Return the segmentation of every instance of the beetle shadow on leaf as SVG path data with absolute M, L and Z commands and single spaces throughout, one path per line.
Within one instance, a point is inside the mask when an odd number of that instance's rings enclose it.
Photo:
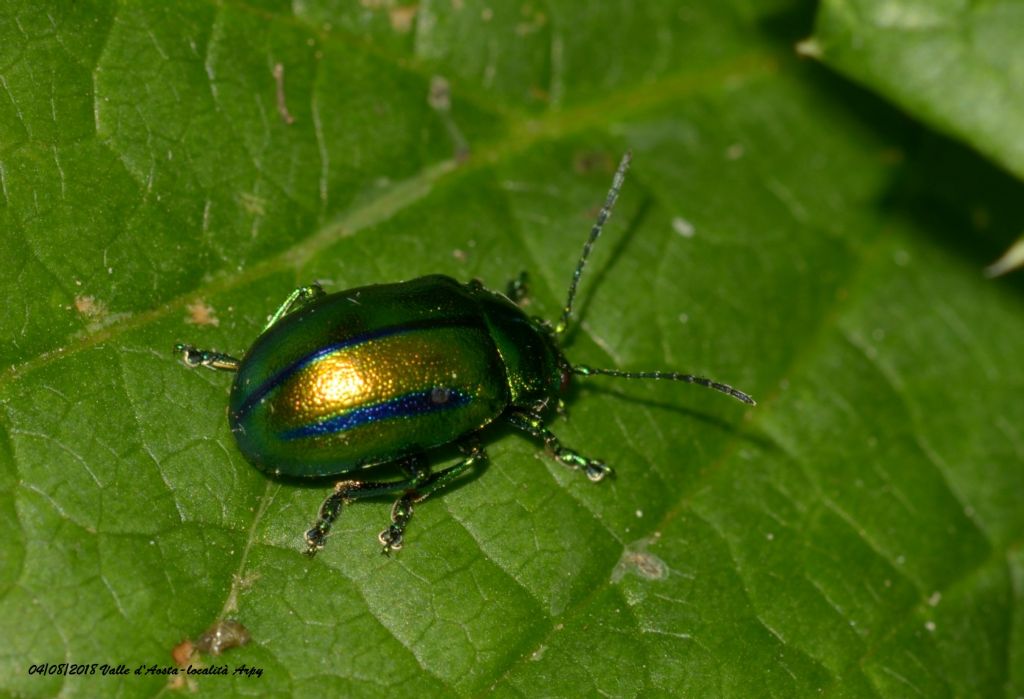
M 616 400 L 642 406 L 653 410 L 670 412 L 689 420 L 692 420 L 731 435 L 736 435 L 747 441 L 769 450 L 777 449 L 777 444 L 763 437 L 752 433 L 736 423 L 708 413 L 681 406 L 677 403 L 643 397 L 617 388 L 589 385 L 583 388 L 574 385 L 567 400 L 569 417 L 571 421 L 572 407 L 576 400 L 576 392 L 596 393 L 609 396 Z M 712 398 L 730 400 L 726 397 L 712 395 Z
M 332 489 L 335 484 L 341 481 L 396 482 L 406 479 L 407 475 L 396 461 L 367 467 L 331 476 L 305 478 L 285 475 L 267 476 L 283 484 L 323 492 Z M 436 473 L 463 460 L 466 456 L 454 445 L 442 445 L 425 451 L 423 455 L 424 462 L 430 469 L 432 473 Z M 467 483 L 473 482 L 485 472 L 489 463 L 489 459 L 482 464 L 471 469 L 464 473 L 455 481 L 429 499 L 434 500 L 446 493 L 452 492 Z M 368 502 L 391 502 L 399 496 L 397 492 L 359 499 Z M 485 448 L 497 437 L 491 436 L 492 425 L 484 428 L 481 442 Z

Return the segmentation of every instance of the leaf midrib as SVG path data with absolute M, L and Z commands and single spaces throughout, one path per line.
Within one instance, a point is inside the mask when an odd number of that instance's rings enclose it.
M 460 162 L 452 158 L 435 163 L 411 178 L 397 182 L 326 224 L 307 238 L 240 272 L 225 273 L 148 311 L 135 314 L 75 340 L 64 346 L 12 365 L 0 374 L 0 392 L 36 370 L 179 312 L 198 297 L 207 298 L 289 269 L 298 271 L 306 261 L 341 238 L 348 237 L 390 218 L 403 209 L 428 195 L 434 186 L 468 176 L 545 141 L 553 141 L 590 130 L 614 120 L 646 111 L 688 95 L 770 75 L 776 72 L 780 57 L 775 51 L 747 53 L 700 73 L 676 73 L 633 90 L 603 96 L 597 100 L 513 125 L 502 138 L 473 150 L 468 160 Z

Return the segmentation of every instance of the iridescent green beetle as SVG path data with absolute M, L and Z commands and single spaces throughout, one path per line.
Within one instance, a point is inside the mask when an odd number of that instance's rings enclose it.
M 364 498 L 401 493 L 392 509 L 391 524 L 378 535 L 386 553 L 399 549 L 415 503 L 421 502 L 487 457 L 477 433 L 492 422 L 502 420 L 542 441 L 556 460 L 598 482 L 612 469 L 563 445 L 545 425 L 546 417 L 574 376 L 606 375 L 634 379 L 664 379 L 693 383 L 721 391 L 753 406 L 754 401 L 739 389 L 704 378 L 671 372 L 627 372 L 569 364 L 557 343 L 568 327 L 578 282 L 591 250 L 612 210 L 631 161 L 628 152 L 623 158 L 576 267 L 561 318 L 556 325 L 526 315 L 518 305 L 525 296 L 525 274 L 510 285 L 507 295 L 490 291 L 477 280 L 464 284 L 438 274 L 400 283 L 366 286 L 328 295 L 316 284 L 295 290 L 278 309 L 243 359 L 178 343 L 174 348 L 188 366 L 237 372 L 230 397 L 229 422 L 239 448 L 248 461 L 267 474 L 300 477 L 335 476 L 382 464 L 400 464 L 406 478 L 388 482 L 342 480 L 321 506 L 318 519 L 305 535 L 307 555 L 319 551 L 343 504 Z M 423 456 L 431 449 L 448 444 L 457 444 L 465 456 L 458 464 L 432 473 Z

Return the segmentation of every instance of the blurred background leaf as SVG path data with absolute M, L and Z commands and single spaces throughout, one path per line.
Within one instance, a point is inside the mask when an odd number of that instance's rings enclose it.
M 986 281 L 978 271 L 1024 229 L 1021 183 L 948 136 L 993 155 L 996 146 L 915 111 L 943 137 L 793 52 L 815 23 L 812 2 L 576 3 L 198 2 L 7 3 L 0 13 L 0 429 L 0 684 L 15 696 L 157 695 L 168 677 L 29 676 L 31 663 L 172 664 L 171 648 L 226 616 L 243 622 L 253 641 L 211 662 L 262 667 L 263 677 L 201 677 L 183 685 L 207 694 L 593 696 L 1017 696 L 1024 692 L 1024 402 L 1024 318 L 1019 280 Z M 476 477 L 418 508 L 401 554 L 384 559 L 374 536 L 388 520 L 389 502 L 347 508 L 326 550 L 312 562 L 300 556 L 302 534 L 331 485 L 268 481 L 237 455 L 224 415 L 230 376 L 184 369 L 169 353 L 176 340 L 241 354 L 292 287 L 319 278 L 332 290 L 441 272 L 498 288 L 524 268 L 533 276 L 532 313 L 553 318 L 619 155 L 632 148 L 635 166 L 582 287 L 581 321 L 566 350 L 573 361 L 635 369 L 666 367 L 710 375 L 752 392 L 761 404 L 752 410 L 699 388 L 594 380 L 572 392 L 568 418 L 552 424 L 564 441 L 616 466 L 616 479 L 596 486 L 539 454 L 537 445 L 499 428 L 486 434 L 492 463 Z M 825 30 L 854 5 L 827 2 L 814 36 L 827 62 L 834 47 Z M 1006 116 L 1004 140 L 1024 144 L 1024 121 Z M 913 86 L 911 71 L 893 62 L 890 79 Z
M 1024 32 L 1024 3 L 1008 0 L 967 3 L 956 0 L 822 0 L 812 38 L 799 44 L 801 52 L 815 57 L 890 100 L 918 120 L 967 143 L 1020 178 L 1024 178 L 1024 140 L 1020 139 L 1024 120 L 1024 53 L 1019 49 Z M 1008 250 L 986 270 L 995 277 L 1024 265 L 1019 248 Z M 1024 246 L 1024 236 L 1016 244 Z
M 1024 118 L 1024 54 L 1018 49 L 1024 30 L 1024 4 L 1010 0 L 967 3 L 954 0 L 823 0 L 815 25 L 814 38 L 803 47 L 838 70 L 890 99 L 917 119 L 967 142 L 1020 177 L 1024 177 L 1024 145 L 1018 137 Z

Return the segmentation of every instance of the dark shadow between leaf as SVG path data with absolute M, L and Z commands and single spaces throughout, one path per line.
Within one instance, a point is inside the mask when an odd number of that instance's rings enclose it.
M 758 24 L 764 36 L 769 37 L 785 47 L 791 47 L 811 34 L 818 4 L 817 0 L 800 0 L 791 6 L 773 14 L 765 16 Z
M 939 243 L 959 259 L 970 261 L 980 275 L 1024 233 L 1024 183 L 964 144 L 936 131 L 905 114 L 890 103 L 825 66 L 809 60 L 799 60 L 793 48 L 794 64 L 809 86 L 882 140 L 893 144 L 893 157 L 900 160 L 891 185 L 878 202 L 880 213 L 907 218 L 917 232 L 926 232 L 930 241 Z M 812 34 L 816 3 L 807 1 L 763 20 L 759 26 L 765 35 L 790 47 Z M 1024 294 L 1024 275 L 1011 273 L 998 281 Z
M 960 259 L 967 260 L 977 268 L 979 275 L 1024 233 L 1024 184 L 968 147 L 933 131 L 924 130 L 914 151 L 903 170 L 903 177 L 896 182 L 881 204 L 890 214 L 905 217 L 914 223 L 915 232 L 927 234 L 930 240 L 937 241 Z M 1024 293 L 1024 277 L 1018 270 L 994 282 Z

